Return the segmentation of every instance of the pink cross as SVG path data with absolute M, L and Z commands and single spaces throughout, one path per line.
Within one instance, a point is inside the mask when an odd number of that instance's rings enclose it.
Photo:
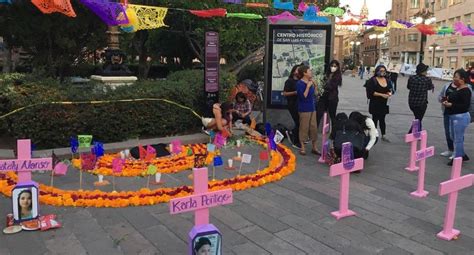
M 193 172 L 194 194 L 189 196 L 172 199 L 169 204 L 170 208 L 170 214 L 175 214 L 193 211 L 195 212 L 195 226 L 205 225 L 209 224 L 209 208 L 232 203 L 233 201 L 232 189 L 228 189 L 208 192 L 208 168 L 194 168 Z
M 31 175 L 31 171 L 40 171 L 53 170 L 52 163 L 52 158 L 31 158 L 31 141 L 28 139 L 24 139 L 22 140 L 18 140 L 17 143 L 18 159 L 0 160 L 0 171 L 16 171 L 18 174 L 18 184 L 32 184 Z
M 419 169 L 416 165 L 415 155 L 417 150 L 417 143 L 421 138 L 421 137 L 418 132 L 419 122 L 415 119 L 412 124 L 412 133 L 408 134 L 405 135 L 405 142 L 407 143 L 411 143 L 411 147 L 410 154 L 409 164 L 405 169 L 409 171 L 415 171 Z
M 461 178 L 462 157 L 454 158 L 451 175 L 451 180 L 440 183 L 439 190 L 439 196 L 449 194 L 448 198 L 448 202 L 446 208 L 443 230 L 437 234 L 437 238 L 438 237 L 445 240 L 451 240 L 456 237 L 460 234 L 459 230 L 453 228 L 454 224 L 456 208 L 458 193 L 458 191 L 463 189 L 474 185 L 474 174 L 463 175 Z
M 340 190 L 339 207 L 339 211 L 335 211 L 331 213 L 334 217 L 338 220 L 345 217 L 352 216 L 356 214 L 354 211 L 348 209 L 349 201 L 349 193 L 350 173 L 355 171 L 362 170 L 364 166 L 364 160 L 361 158 L 355 159 L 353 163 L 354 163 L 350 169 L 346 169 L 348 164 L 348 157 L 342 156 L 342 163 L 332 165 L 330 168 L 330 177 L 341 175 Z M 343 143 L 343 152 L 346 145 L 351 143 Z
M 434 156 L 434 146 L 431 146 L 427 148 L 427 132 L 428 131 L 424 130 L 422 131 L 421 132 L 421 139 L 420 150 L 416 151 L 414 156 L 415 160 L 420 162 L 419 163 L 418 180 L 417 190 L 411 193 L 412 196 L 420 198 L 425 197 L 429 194 L 429 192 L 424 190 L 424 184 L 426 164 L 426 158 Z
M 329 132 L 329 128 L 330 126 L 328 122 L 328 113 L 326 112 L 325 111 L 323 119 L 322 136 L 322 144 L 321 155 L 318 161 L 318 162 L 323 163 L 325 163 L 326 156 L 327 152 L 325 148 L 325 144 L 327 139 L 327 135 Z

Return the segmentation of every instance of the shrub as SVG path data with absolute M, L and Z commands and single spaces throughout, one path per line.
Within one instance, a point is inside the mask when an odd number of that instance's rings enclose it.
M 79 134 L 92 134 L 96 140 L 104 142 L 116 142 L 138 137 L 156 137 L 167 136 L 191 132 L 198 130 L 202 124 L 200 120 L 189 111 L 161 101 L 138 101 L 134 102 L 118 102 L 103 104 L 88 104 L 72 105 L 48 104 L 31 107 L 0 120 L 9 124 L 9 134 L 16 138 L 29 138 L 39 148 L 68 147 L 69 137 Z M 168 99 L 193 109 L 200 114 L 204 111 L 203 75 L 202 71 L 189 70 L 176 72 L 170 75 L 169 79 L 161 81 L 148 81 L 140 82 L 130 86 L 123 86 L 111 91 L 100 85 L 88 86 L 60 85 L 57 81 L 39 82 L 27 82 L 20 86 L 15 86 L 2 84 L 1 89 L 11 102 L 11 110 L 36 103 L 59 101 L 91 101 L 124 99 L 157 98 Z M 228 88 L 235 83 L 235 77 L 225 73 L 221 73 L 222 88 Z

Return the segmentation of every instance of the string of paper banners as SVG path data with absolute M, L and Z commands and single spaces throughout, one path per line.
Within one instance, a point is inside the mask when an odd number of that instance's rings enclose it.
M 341 8 L 333 7 L 329 7 L 321 11 L 315 4 L 309 4 L 302 0 L 296 7 L 292 1 L 274 0 L 271 6 L 268 1 L 221 0 L 223 3 L 238 4 L 251 8 L 271 8 L 279 10 L 285 10 L 283 13 L 267 17 L 271 23 L 275 23 L 281 20 L 296 20 L 300 19 L 289 11 L 297 11 L 303 14 L 303 20 L 311 22 L 319 22 L 326 23 L 331 21 L 326 16 L 334 16 L 341 19 L 335 25 L 342 26 L 358 26 L 362 25 L 374 27 L 375 30 L 383 32 L 392 28 L 397 29 L 406 29 L 415 28 L 425 35 L 443 35 L 458 34 L 464 36 L 474 36 L 474 29 L 462 22 L 455 23 L 454 26 L 441 26 L 422 24 L 414 24 L 410 22 L 402 20 L 393 20 L 375 19 L 364 22 L 360 21 L 367 17 L 360 15 L 356 15 Z M 264 19 L 263 15 L 252 13 L 230 13 L 224 8 L 219 8 L 203 10 L 189 10 L 185 9 L 129 4 L 127 0 L 120 2 L 111 2 L 107 0 L 78 0 L 84 5 L 93 12 L 106 24 L 112 26 L 120 26 L 123 31 L 128 32 L 135 32 L 139 30 L 150 29 L 155 29 L 166 26 L 164 20 L 169 10 L 188 12 L 200 18 L 224 17 L 231 18 L 254 19 L 256 20 Z M 58 12 L 71 17 L 76 17 L 76 14 L 71 4 L 70 0 L 30 0 L 41 12 L 48 14 Z M 12 4 L 11 0 L 0 0 L 0 4 Z M 341 18 L 345 16 L 345 21 Z

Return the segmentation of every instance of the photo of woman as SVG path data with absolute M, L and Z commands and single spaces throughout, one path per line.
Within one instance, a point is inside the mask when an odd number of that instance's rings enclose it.
M 206 237 L 201 237 L 195 245 L 194 250 L 196 255 L 211 255 L 211 241 Z
M 32 218 L 32 195 L 31 190 L 27 189 L 21 191 L 18 197 L 18 206 L 20 219 L 25 220 L 23 219 L 28 219 Z

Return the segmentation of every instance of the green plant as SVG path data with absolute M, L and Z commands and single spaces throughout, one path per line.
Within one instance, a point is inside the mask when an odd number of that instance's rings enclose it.
M 38 105 L 24 110 L 0 120 L 4 123 L 10 123 L 9 128 L 10 135 L 16 138 L 29 138 L 40 148 L 68 147 L 69 137 L 79 134 L 92 134 L 96 140 L 104 142 L 116 142 L 138 137 L 154 137 L 167 136 L 197 131 L 202 126 L 200 119 L 189 111 L 161 101 L 141 101 L 139 102 L 118 102 L 102 104 L 68 104 L 64 105 L 56 104 Z M 171 74 L 167 80 L 159 81 L 148 81 L 140 82 L 130 86 L 123 86 L 113 90 L 107 89 L 102 85 L 98 85 L 86 87 L 78 87 L 69 84 L 61 85 L 56 81 L 40 82 L 28 82 L 18 87 L 11 85 L 4 88 L 5 94 L 11 102 L 11 109 L 15 109 L 35 103 L 59 101 L 101 101 L 126 99 L 155 98 L 167 99 L 191 108 L 200 114 L 204 112 L 205 102 L 203 87 L 203 78 L 202 70 L 186 70 Z M 221 73 L 222 88 L 233 86 L 236 80 L 231 74 Z

